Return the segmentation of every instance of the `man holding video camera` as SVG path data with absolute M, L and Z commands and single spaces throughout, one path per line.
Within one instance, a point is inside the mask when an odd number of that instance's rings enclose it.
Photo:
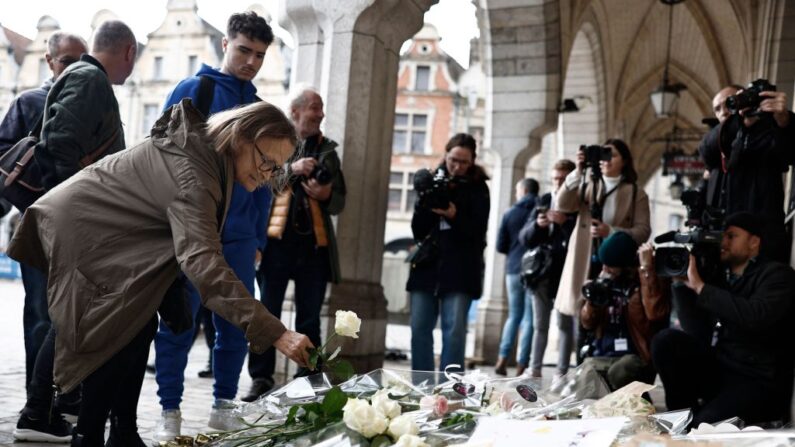
M 792 293 L 795 288 L 795 272 L 788 266 L 759 256 L 766 235 L 761 218 L 747 212 L 739 212 L 727 217 L 720 249 L 720 259 L 725 275 L 705 282 L 697 267 L 696 258 L 691 255 L 685 285 L 695 293 L 695 304 L 721 322 L 713 347 L 706 346 L 691 335 L 681 331 L 666 328 L 652 340 L 652 357 L 665 388 L 667 406 L 669 410 L 692 408 L 694 414 L 693 427 L 702 422 L 714 423 L 737 415 L 747 423 L 761 423 L 788 420 L 793 387 L 793 370 L 795 355 L 791 342 L 794 333 L 792 324 L 795 308 Z
M 668 325 L 671 304 L 666 287 L 661 287 L 654 270 L 653 251 L 651 244 L 645 243 L 638 249 L 637 244 L 629 234 L 620 231 L 612 234 L 602 242 L 598 252 L 599 259 L 602 264 L 602 271 L 597 279 L 587 282 L 582 289 L 585 301 L 580 311 L 580 320 L 583 327 L 595 335 L 587 350 L 584 366 L 593 368 L 606 378 L 611 389 L 616 390 L 636 380 L 653 384 L 656 373 L 652 365 L 650 345 L 653 336 Z M 640 273 L 636 267 L 640 257 Z
M 707 188 L 707 204 L 725 210 L 727 214 L 743 211 L 748 211 L 766 220 L 763 225 L 766 237 L 762 249 L 762 254 L 777 261 L 786 262 L 789 256 L 789 245 L 784 227 L 784 187 L 782 177 L 788 165 L 795 161 L 794 141 L 795 117 L 787 108 L 787 97 L 785 93 L 775 91 L 775 86 L 760 78 L 732 96 L 729 88 L 721 90 L 716 100 L 723 101 L 715 111 L 721 123 L 707 133 L 700 144 L 699 151 L 710 173 Z M 730 111 L 731 115 L 726 116 L 725 111 Z

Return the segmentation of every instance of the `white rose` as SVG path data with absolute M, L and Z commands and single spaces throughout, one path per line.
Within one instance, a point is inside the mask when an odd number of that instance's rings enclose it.
M 367 438 L 371 438 L 377 435 L 384 433 L 388 425 L 388 419 L 382 414 L 374 408 L 365 400 L 349 398 L 343 410 L 343 420 L 349 428 L 358 432 Z
M 389 425 L 387 433 L 395 439 L 401 438 L 404 435 L 417 435 L 419 432 L 419 428 L 411 415 L 405 414 L 392 419 Z
M 424 442 L 424 438 L 420 438 L 419 436 L 407 434 L 403 434 L 394 445 L 396 447 L 429 447 L 429 445 Z
M 338 335 L 354 338 L 358 338 L 358 333 L 360 329 L 361 321 L 358 317 L 355 312 L 338 310 L 335 314 L 335 331 Z
M 401 408 L 399 403 L 389 398 L 387 390 L 381 389 L 374 394 L 371 398 L 371 402 L 373 407 L 387 417 L 391 419 L 401 415 Z

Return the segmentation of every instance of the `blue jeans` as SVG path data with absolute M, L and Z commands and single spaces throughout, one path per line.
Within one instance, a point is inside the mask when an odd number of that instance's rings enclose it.
M 178 335 L 173 334 L 161 320 L 155 339 L 155 356 L 156 378 L 161 405 L 164 410 L 178 409 L 181 402 L 184 386 L 184 371 L 187 364 L 188 354 L 194 341 L 194 331 L 186 331 Z M 248 343 L 242 331 L 217 315 L 212 314 L 216 332 L 215 344 L 213 351 L 214 398 L 233 400 L 237 394 L 239 378 L 248 348 Z M 223 253 L 227 262 L 252 295 L 254 294 L 254 262 L 258 241 L 253 239 L 223 244 Z M 201 300 L 193 285 L 188 284 L 190 307 L 195 322 Z
M 51 321 L 48 314 L 47 287 L 47 276 L 38 269 L 20 263 L 23 284 L 25 292 L 25 298 L 23 312 L 23 327 L 26 358 L 26 376 L 25 387 L 29 388 L 37 355 L 51 326 Z
M 499 351 L 499 356 L 503 358 L 510 356 L 518 330 L 521 327 L 518 349 L 517 363 L 525 367 L 528 367 L 533 338 L 533 293 L 522 285 L 520 274 L 506 274 L 506 285 L 508 294 L 509 314 L 503 329 Z
M 449 293 L 436 296 L 432 292 L 420 291 L 411 291 L 410 295 L 411 309 L 410 322 L 411 326 L 412 370 L 434 371 L 433 331 L 441 313 L 442 339 L 442 349 L 439 370 L 443 371 L 448 365 L 457 364 L 464 370 L 467 327 L 467 316 L 472 300 L 471 296 L 461 293 Z

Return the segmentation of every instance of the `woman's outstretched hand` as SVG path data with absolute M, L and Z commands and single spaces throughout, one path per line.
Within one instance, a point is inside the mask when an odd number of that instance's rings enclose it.
M 307 336 L 287 329 L 274 343 L 273 347 L 300 366 L 307 367 L 309 363 L 309 352 L 314 346 Z

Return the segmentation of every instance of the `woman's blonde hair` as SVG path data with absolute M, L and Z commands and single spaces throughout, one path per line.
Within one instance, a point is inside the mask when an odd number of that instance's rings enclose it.
M 265 101 L 260 101 L 251 104 L 220 112 L 212 115 L 207 119 L 206 136 L 213 142 L 216 152 L 230 156 L 235 155 L 243 143 L 250 143 L 264 137 L 279 139 L 288 139 L 294 147 L 297 141 L 296 131 L 292 123 L 279 108 Z

